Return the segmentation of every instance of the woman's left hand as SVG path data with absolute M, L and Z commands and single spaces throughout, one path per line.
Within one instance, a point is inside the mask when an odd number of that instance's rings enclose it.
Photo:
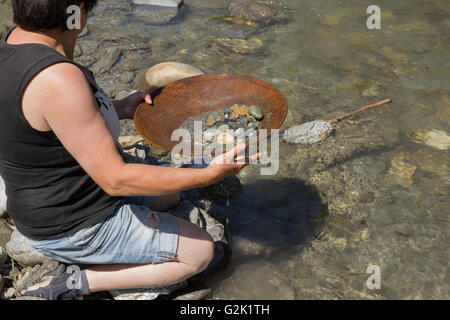
M 143 101 L 151 105 L 152 105 L 153 101 L 150 95 L 142 92 L 135 92 L 126 98 L 122 100 L 115 101 L 113 102 L 120 119 L 133 119 L 137 108 Z

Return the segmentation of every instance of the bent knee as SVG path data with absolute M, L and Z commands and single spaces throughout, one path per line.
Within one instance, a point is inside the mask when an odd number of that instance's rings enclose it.
M 206 269 L 213 259 L 214 253 L 214 242 L 210 235 L 205 231 L 203 237 L 205 238 L 201 240 L 197 240 L 195 244 L 194 243 L 195 248 L 195 252 L 193 252 L 191 257 L 186 261 L 194 270 L 195 275 Z
M 214 255 L 214 249 L 215 247 L 214 242 L 212 238 L 209 234 L 205 232 L 207 235 L 208 239 L 204 241 L 204 246 L 201 257 L 200 258 L 197 265 L 198 269 L 197 271 L 200 272 L 206 269 L 213 259 Z

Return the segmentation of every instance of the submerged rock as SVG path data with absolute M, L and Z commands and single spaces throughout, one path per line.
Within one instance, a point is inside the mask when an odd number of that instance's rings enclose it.
M 372 84 L 372 85 L 364 89 L 361 94 L 362 94 L 363 97 L 374 97 L 379 95 L 381 90 L 381 87 L 377 84 Z
M 415 137 L 415 142 L 423 143 L 437 149 L 442 150 L 446 150 L 450 148 L 450 137 L 447 133 L 447 132 L 440 130 L 432 130 L 430 131 L 417 133 Z
M 112 68 L 116 63 L 119 59 L 122 54 L 122 52 L 118 47 L 114 47 L 110 49 L 109 48 L 108 54 L 104 57 L 99 60 L 92 66 L 92 70 L 94 73 L 98 73 L 106 71 Z
M 324 140 L 332 134 L 333 130 L 332 126 L 326 121 L 320 120 L 310 122 L 296 126 L 290 128 L 285 131 L 283 137 L 283 141 L 288 143 L 301 144 L 311 144 L 320 142 Z
M 263 120 L 264 116 L 261 109 L 257 106 L 253 105 L 251 106 L 250 106 L 248 110 L 249 114 L 255 118 L 255 119 L 259 121 Z
M 253 22 L 264 24 L 270 24 L 286 22 L 288 21 L 288 17 L 286 13 L 279 9 L 269 5 L 265 4 L 252 0 L 232 0 L 228 8 L 228 9 L 232 17 L 242 19 Z
M 183 79 L 199 75 L 205 74 L 200 70 L 192 66 L 186 64 L 175 62 L 164 62 L 156 65 L 150 68 L 140 79 L 140 83 L 143 88 L 147 91 L 152 92 L 172 82 Z
M 45 256 L 29 245 L 26 241 L 24 236 L 16 229 L 12 234 L 9 242 L 7 243 L 6 248 L 7 252 L 10 257 L 18 262 L 23 265 L 32 266 L 39 264 L 42 264 L 50 260 Z
M 396 177 L 396 182 L 404 187 L 408 187 L 413 184 L 413 177 L 418 168 L 416 165 L 409 163 L 406 159 L 407 155 L 404 153 L 400 153 L 395 155 L 391 162 L 391 166 L 389 169 L 390 174 Z
M 340 23 L 340 19 L 338 15 L 325 15 L 322 19 L 322 23 L 328 26 L 335 26 L 339 24 Z
M 246 55 L 251 54 L 255 54 L 263 52 L 265 48 L 263 41 L 257 38 L 253 37 L 248 39 L 240 39 L 220 38 L 216 40 L 218 45 L 239 54 Z

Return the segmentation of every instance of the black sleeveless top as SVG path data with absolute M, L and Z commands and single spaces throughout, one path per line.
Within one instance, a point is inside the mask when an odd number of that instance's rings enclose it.
M 21 108 L 21 100 L 25 89 L 30 81 L 41 71 L 51 65 L 62 62 L 74 64 L 82 70 L 93 91 L 94 95 L 100 91 L 91 72 L 86 68 L 68 59 L 48 46 L 37 44 L 9 45 L 6 40 L 11 30 L 0 41 L 0 173 L 6 185 L 7 203 L 7 212 L 13 219 L 19 231 L 26 236 L 38 240 L 57 238 L 84 228 L 101 221 L 113 213 L 122 202 L 122 197 L 110 197 L 93 181 L 64 147 L 52 131 L 43 132 L 33 129 L 24 117 Z

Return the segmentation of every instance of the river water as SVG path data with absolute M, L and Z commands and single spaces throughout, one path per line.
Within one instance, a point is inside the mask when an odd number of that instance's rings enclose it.
M 238 176 L 245 187 L 243 192 L 227 200 L 215 201 L 212 210 L 228 219 L 233 252 L 230 265 L 208 281 L 216 299 L 450 299 L 449 258 L 449 202 L 450 40 L 450 3 L 445 0 L 376 1 L 296 0 L 263 1 L 285 11 L 290 17 L 290 22 L 265 26 L 237 25 L 220 19 L 228 16 L 226 0 L 188 0 L 177 17 L 169 24 L 157 26 L 148 24 L 144 15 L 131 8 L 128 1 L 101 1 L 89 21 L 88 33 L 80 39 L 76 60 L 89 66 L 106 55 L 110 47 L 119 47 L 123 56 L 113 67 L 97 76 L 108 95 L 115 96 L 119 91 L 138 89 L 135 79 L 150 66 L 165 61 L 176 61 L 191 64 L 208 73 L 239 73 L 259 78 L 276 86 L 288 99 L 289 111 L 285 127 L 315 119 L 330 119 L 364 105 L 388 98 L 394 102 L 338 123 L 335 134 L 319 145 L 303 146 L 281 144 L 280 171 L 274 176 L 260 176 L 259 166 L 248 167 Z M 217 38 L 247 38 L 251 36 L 262 40 L 263 48 L 250 55 L 237 54 L 217 44 Z M 381 9 L 381 30 L 370 30 L 366 27 L 367 7 L 376 3 Z M 12 24 L 9 4 L 0 3 L 0 30 Z M 369 289 L 366 282 L 372 274 L 367 272 L 369 265 L 380 270 L 380 288 Z M 134 133 L 132 124 L 125 121 L 122 134 Z

